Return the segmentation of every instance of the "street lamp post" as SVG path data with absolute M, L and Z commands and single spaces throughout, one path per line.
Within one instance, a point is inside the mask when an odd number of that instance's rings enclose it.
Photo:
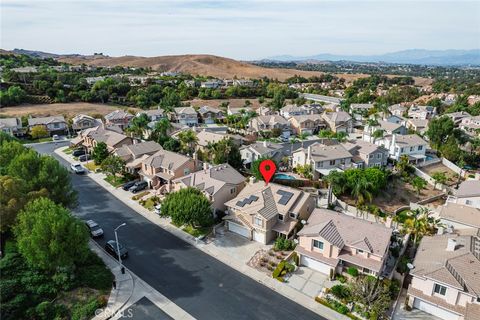
M 117 230 L 122 227 L 126 225 L 126 223 L 123 223 L 114 229 L 116 243 L 117 255 L 122 274 L 126 273 L 125 272 L 125 270 L 122 264 L 121 256 L 120 253 L 118 237 Z

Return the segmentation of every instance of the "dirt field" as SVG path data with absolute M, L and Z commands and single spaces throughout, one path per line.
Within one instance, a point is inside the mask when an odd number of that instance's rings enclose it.
M 3 108 L 0 109 L 0 116 L 10 117 L 14 116 L 18 117 L 31 115 L 36 117 L 41 116 L 63 115 L 69 118 L 81 113 L 89 115 L 92 114 L 100 114 L 105 115 L 117 109 L 123 109 L 125 107 L 102 104 L 82 103 L 58 103 L 54 104 L 21 105 L 20 106 Z M 140 109 L 128 108 L 135 110 L 135 111 Z
M 377 205 L 383 212 L 393 213 L 397 209 L 403 206 L 409 205 L 411 202 L 415 203 L 421 200 L 423 200 L 442 193 L 440 190 L 434 190 L 432 186 L 428 185 L 426 189 L 423 189 L 419 196 L 411 185 L 398 179 L 393 182 L 389 182 L 386 189 L 373 199 L 372 204 Z M 343 196 L 339 198 L 350 205 L 354 205 L 355 203 L 354 199 L 348 196 Z M 436 202 L 437 206 L 444 202 L 441 200 Z
M 421 170 L 431 176 L 433 176 L 433 174 L 437 172 L 442 172 L 446 174 L 447 180 L 446 185 L 451 186 L 455 185 L 458 181 L 457 174 L 453 171 L 441 163 L 437 163 L 437 164 L 430 165 L 425 167 L 422 167 Z

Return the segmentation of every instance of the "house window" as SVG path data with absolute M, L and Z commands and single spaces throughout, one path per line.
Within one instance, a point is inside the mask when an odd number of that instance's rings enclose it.
M 322 241 L 314 240 L 313 241 L 313 247 L 317 248 L 321 250 L 323 250 L 324 246 L 324 243 Z
M 371 153 L 369 156 L 370 159 L 374 157 L 373 153 L 372 155 Z
M 54 125 L 54 128 L 58 128 L 61 126 L 59 125 L 61 124 L 57 123 L 52 124 Z
M 423 148 L 423 146 L 418 146 L 418 150 L 422 150 Z
M 400 151 L 402 154 L 404 152 L 404 148 L 401 148 Z
M 414 147 L 410 147 L 410 151 L 414 151 Z
M 471 200 L 466 200 L 466 205 L 473 205 L 473 201 Z
M 434 292 L 441 295 L 445 296 L 447 287 L 437 284 L 435 284 L 434 287 Z
M 231 190 L 231 194 L 234 194 L 236 192 L 236 188 L 232 188 Z
M 284 216 L 281 214 L 278 215 L 278 220 L 283 221 L 284 220 Z
M 357 252 L 360 253 L 364 253 L 364 251 L 360 249 L 357 249 Z
M 335 160 L 331 160 L 330 163 L 330 165 L 335 165 Z
M 296 214 L 292 212 L 290 212 L 289 215 L 291 218 L 296 219 L 297 218 L 297 214 Z
M 258 217 L 254 217 L 254 224 L 258 226 L 262 226 L 262 219 Z
M 323 166 L 323 162 L 317 162 L 317 168 L 322 168 Z
M 380 153 L 377 154 L 377 159 L 381 159 L 382 158 L 382 154 Z

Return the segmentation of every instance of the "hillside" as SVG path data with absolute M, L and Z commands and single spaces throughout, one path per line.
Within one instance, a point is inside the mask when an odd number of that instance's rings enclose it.
M 178 55 L 174 56 L 144 57 L 130 56 L 116 57 L 98 56 L 76 57 L 62 57 L 58 59 L 59 61 L 74 64 L 79 64 L 84 63 L 88 65 L 99 66 L 111 66 L 150 67 L 154 70 L 161 71 L 171 71 L 182 72 L 197 75 L 211 76 L 221 78 L 231 78 L 235 76 L 239 78 L 260 78 L 265 76 L 271 78 L 275 78 L 279 80 L 284 80 L 295 75 L 299 75 L 307 77 L 320 74 L 320 72 L 295 70 L 293 69 L 265 68 L 227 58 L 210 55 Z M 350 81 L 362 77 L 367 75 L 346 75 L 346 80 Z

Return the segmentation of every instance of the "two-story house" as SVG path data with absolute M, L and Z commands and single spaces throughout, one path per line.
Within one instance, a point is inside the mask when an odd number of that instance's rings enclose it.
M 166 118 L 166 115 L 164 110 L 159 107 L 155 109 L 144 110 L 137 113 L 136 116 L 138 117 L 142 114 L 146 114 L 149 120 L 149 121 L 154 123 Z
M 281 235 L 288 238 L 292 235 L 295 227 L 299 221 L 307 219 L 312 211 L 315 207 L 315 198 L 309 193 L 296 189 L 273 183 L 266 184 L 262 181 L 254 183 L 252 180 L 238 195 L 237 197 L 225 203 L 228 213 L 224 218 L 228 230 L 255 241 L 265 244 L 267 244 Z
M 455 112 L 444 114 L 444 116 L 446 116 L 450 118 L 455 124 L 459 124 L 464 118 L 470 118 L 471 116 L 468 112 L 462 111 L 458 111 L 460 112 Z
M 173 190 L 177 191 L 183 188 L 192 187 L 202 191 L 210 201 L 214 214 L 218 211 L 223 212 L 226 210 L 225 203 L 236 197 L 244 187 L 246 178 L 242 175 L 229 164 L 224 164 L 213 166 L 209 166 L 205 162 L 203 170 L 196 171 L 177 179 L 173 180 Z
M 307 147 L 296 150 L 292 153 L 292 167 L 296 167 L 300 165 L 311 165 L 312 171 L 313 179 L 318 179 L 322 176 L 326 176 L 333 170 L 350 168 L 352 164 L 353 155 L 342 145 L 332 141 L 331 144 L 315 143 Z
M 63 116 L 51 116 L 47 117 L 40 117 L 34 118 L 30 117 L 28 120 L 28 127 L 30 131 L 33 127 L 40 126 L 44 126 L 50 136 L 57 134 L 66 134 L 68 130 L 68 125 Z
M 131 114 L 123 110 L 116 110 L 104 116 L 106 125 L 115 125 L 119 126 L 122 130 L 125 130 L 129 125 L 131 120 L 133 119 L 134 115 Z
M 389 151 L 389 157 L 398 162 L 403 155 L 407 155 L 411 163 L 417 163 L 425 161 L 426 157 L 426 150 L 429 144 L 419 136 L 415 134 L 401 135 L 394 134 L 392 135 L 388 135 L 381 139 L 375 141 L 376 144 L 383 146 Z
M 351 116 L 347 112 L 343 111 L 337 111 L 335 112 L 325 112 L 322 116 L 325 121 L 332 132 L 338 133 L 339 132 L 351 133 L 353 130 L 353 120 Z
M 280 115 L 287 119 L 289 119 L 294 116 L 310 115 L 317 114 L 321 114 L 323 111 L 323 107 L 319 104 L 308 104 L 300 105 L 292 104 L 288 104 L 280 109 Z
M 388 256 L 391 235 L 393 230 L 382 225 L 326 209 L 317 208 L 312 213 L 305 226 L 298 233 L 298 244 L 295 250 L 300 255 L 300 264 L 329 275 L 333 273 L 340 273 L 349 267 L 356 267 L 359 272 L 376 276 L 382 276 Z
M 419 133 L 423 135 L 427 131 L 429 122 L 431 120 L 427 119 L 408 119 L 406 123 L 406 124 L 408 128 L 409 129 Z
M 351 104 L 349 109 L 350 113 L 353 117 L 357 124 L 361 125 L 362 122 L 367 119 L 369 114 L 370 110 L 374 108 L 374 107 L 373 103 L 355 103 Z
M 115 155 L 120 157 L 121 159 L 125 161 L 125 167 L 128 172 L 135 174 L 140 170 L 143 160 L 144 160 L 151 155 L 162 149 L 161 145 L 154 141 L 144 141 L 146 142 L 141 142 L 122 146 L 114 151 Z
M 388 107 L 388 109 L 391 115 L 402 117 L 407 113 L 408 109 L 408 108 L 406 105 L 402 104 L 396 104 Z
M 227 109 L 227 115 L 240 115 L 250 112 L 254 111 L 249 107 L 236 107 L 238 108 L 228 106 Z
M 188 127 L 193 127 L 198 125 L 198 115 L 194 108 L 189 106 L 190 107 L 179 107 L 174 109 L 174 113 L 171 114 L 172 120 L 173 120 L 183 125 L 190 126 Z
M 22 136 L 26 133 L 23 127 L 22 122 L 20 118 L 0 118 L 0 131 L 2 131 L 12 136 Z
M 437 207 L 438 216 L 443 226 L 441 227 L 442 229 L 446 228 L 451 232 L 458 232 L 456 233 L 475 235 L 479 233 L 480 227 L 480 208 L 477 208 L 461 204 L 459 204 L 447 201 L 444 205 Z
M 457 190 L 455 190 L 453 195 L 449 195 L 446 202 L 450 202 L 454 203 L 468 206 L 476 208 L 480 208 L 480 180 L 468 180 L 461 182 Z
M 352 154 L 352 162 L 356 164 L 359 168 L 382 167 L 386 166 L 387 164 L 389 154 L 387 149 L 381 146 L 376 145 L 376 144 L 360 140 L 353 140 L 348 142 L 342 143 L 346 150 Z
M 409 118 L 418 119 L 424 119 L 422 120 L 430 119 L 437 115 L 437 112 L 436 107 L 430 106 L 413 106 L 409 108 L 408 112 L 408 116 Z
M 463 118 L 459 124 L 459 128 L 469 135 L 473 137 L 477 136 L 478 138 L 480 135 L 480 116 L 469 116 L 471 117 L 467 117 Z
M 247 168 L 250 168 L 251 164 L 256 160 L 260 158 L 265 157 L 273 158 L 280 153 L 283 147 L 281 144 L 272 143 L 265 141 L 260 142 L 256 142 L 252 144 L 240 147 L 240 152 L 243 163 Z
M 300 135 L 304 134 L 311 135 L 317 134 L 319 130 L 327 127 L 321 115 L 322 114 L 313 114 L 309 115 L 303 115 L 291 116 L 288 120 L 293 131 L 296 135 Z
M 72 129 L 76 132 L 86 129 L 96 127 L 100 125 L 101 124 L 101 120 L 93 118 L 93 117 L 83 114 L 79 114 L 72 118 Z
M 197 170 L 198 164 L 197 160 L 180 154 L 162 149 L 142 161 L 140 170 L 138 172 L 142 180 L 148 182 L 149 186 L 158 190 L 159 193 L 170 192 L 172 188 L 171 184 L 173 180 L 189 174 Z
M 379 130 L 383 132 L 383 136 L 392 135 L 394 134 L 403 135 L 407 134 L 407 129 L 403 123 L 398 123 L 382 120 L 378 120 L 376 125 L 365 125 L 363 133 L 363 139 L 366 141 L 373 142 L 377 139 L 379 139 L 375 136 L 375 132 Z
M 253 133 L 262 131 L 265 132 L 271 132 L 274 130 L 278 130 L 284 138 L 288 138 L 291 132 L 289 123 L 286 119 L 279 115 L 270 115 L 268 116 L 258 116 L 250 120 L 249 127 L 249 131 Z
M 81 145 L 85 148 L 88 153 L 91 153 L 95 147 L 99 142 L 104 142 L 107 146 L 108 151 L 112 152 L 118 148 L 126 145 L 130 145 L 134 142 L 132 138 L 127 136 L 122 133 L 118 132 L 118 126 L 107 126 L 103 124 L 100 126 L 83 130 L 79 132 L 79 134 L 76 138 L 71 140 L 71 145 Z
M 198 113 L 201 119 L 204 124 L 214 124 L 216 119 L 220 120 L 224 119 L 225 115 L 224 111 L 220 110 L 220 109 L 208 106 L 203 106 L 199 108 Z
M 410 273 L 412 279 L 407 292 L 409 306 L 424 311 L 444 320 L 471 320 L 478 319 L 480 308 L 480 239 L 475 236 L 452 234 L 447 234 L 423 237 L 418 248 Z

